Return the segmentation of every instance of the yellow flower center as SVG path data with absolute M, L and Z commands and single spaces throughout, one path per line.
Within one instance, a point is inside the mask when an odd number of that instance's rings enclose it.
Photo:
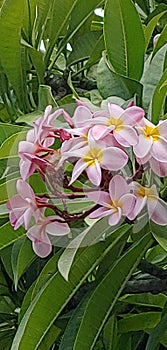
M 156 196 L 155 189 L 151 188 L 153 187 L 149 188 L 142 186 L 140 186 L 137 191 L 138 196 L 144 198 L 142 197 L 149 196 L 147 197 L 153 196 L 155 197 Z
M 124 128 L 123 126 L 123 122 L 120 118 L 118 119 L 111 116 L 110 115 L 110 119 L 107 120 L 106 125 L 109 126 L 113 125 L 115 126 L 115 130 L 118 131 L 123 129 Z
M 154 141 L 158 141 L 160 136 L 160 134 L 158 128 L 159 127 L 151 127 L 147 125 L 145 125 L 144 129 L 143 127 L 143 132 L 145 137 L 150 139 L 151 137 Z
M 101 149 L 97 148 L 91 148 L 85 155 L 84 160 L 88 165 L 89 166 L 94 166 L 95 164 L 95 160 L 97 160 L 99 164 L 100 163 L 102 162 L 103 153 Z

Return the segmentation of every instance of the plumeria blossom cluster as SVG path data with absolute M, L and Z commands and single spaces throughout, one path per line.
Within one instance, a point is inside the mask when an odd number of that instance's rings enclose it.
M 71 223 L 76 220 L 82 220 L 88 217 L 93 220 L 107 216 L 109 225 L 113 226 L 125 221 L 132 223 L 139 217 L 143 210 L 147 211 L 149 219 L 160 225 L 167 225 L 167 205 L 159 196 L 157 188 L 153 181 L 154 177 L 167 177 L 167 120 L 161 121 L 156 126 L 147 120 L 143 109 L 130 103 L 126 109 L 109 102 L 107 106 L 94 111 L 85 103 L 77 100 L 77 106 L 72 117 L 62 108 L 52 113 L 52 107 L 48 105 L 43 116 L 34 122 L 34 128 L 28 131 L 26 140 L 19 143 L 20 169 L 21 178 L 17 182 L 17 194 L 8 200 L 7 207 L 9 211 L 11 225 L 17 230 L 23 224 L 27 232 L 27 237 L 31 240 L 35 253 L 41 257 L 45 257 L 52 252 L 52 236 L 69 235 Z M 88 210 L 83 211 L 78 208 L 78 212 L 74 213 L 68 212 L 66 203 L 72 199 L 86 197 L 93 203 Z M 41 179 L 45 182 L 48 192 L 37 196 L 27 181 L 34 172 L 39 172 Z M 64 128 L 56 127 L 58 116 L 64 116 Z M 62 208 L 56 204 L 57 198 L 62 202 Z M 71 172 L 67 171 L 69 164 L 71 164 Z M 53 215 L 48 215 L 48 207 Z M 128 169 L 132 169 L 130 175 Z

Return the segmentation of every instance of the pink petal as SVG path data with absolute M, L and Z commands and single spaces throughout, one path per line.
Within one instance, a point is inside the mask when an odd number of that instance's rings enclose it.
M 139 139 L 138 144 L 133 147 L 134 152 L 135 154 L 138 158 L 142 158 L 146 157 L 149 152 L 150 152 L 153 142 L 153 140 L 151 139 L 146 138 L 143 134 L 139 135 Z
M 103 152 L 103 157 L 102 162 L 101 164 L 104 169 L 109 170 L 117 171 L 121 169 L 126 165 L 128 161 L 128 157 L 126 153 L 120 149 L 116 147 L 107 147 Z
M 29 198 L 33 200 L 35 200 L 35 195 L 33 190 L 29 184 L 23 180 L 21 179 L 20 178 L 17 182 L 16 187 L 19 195 L 24 199 Z
M 92 130 L 92 134 L 95 139 L 95 140 L 99 140 L 103 138 L 107 135 L 113 130 L 114 130 L 115 126 L 111 125 L 112 126 L 108 127 L 104 125 L 97 125 L 93 126 Z
M 139 123 L 141 123 L 142 120 L 145 114 L 144 110 L 141 108 L 136 106 L 132 106 L 127 108 L 126 109 L 123 113 L 121 117 L 124 121 L 124 123 L 129 125 L 134 126 Z
M 41 258 L 45 258 L 46 257 L 50 254 L 52 250 L 52 246 L 49 240 L 48 239 L 48 243 L 38 242 L 32 242 L 33 251 L 34 251 L 36 255 L 37 255 Z
M 167 141 L 165 139 L 161 139 L 160 137 L 160 139 L 154 142 L 152 148 L 151 153 L 154 158 L 161 162 L 161 161 L 163 162 L 167 162 Z
M 49 255 L 52 249 L 52 246 L 50 241 L 46 233 L 45 232 L 45 225 L 36 224 L 27 231 L 27 236 L 33 243 L 33 249 L 36 254 L 42 258 L 43 258 Z
M 31 164 L 33 163 L 29 160 L 28 159 L 26 160 L 21 159 L 19 165 L 20 169 L 20 173 L 23 180 L 25 180 L 34 173 L 34 172 L 36 168 L 35 164 Z
M 92 201 L 94 201 L 94 202 L 103 206 L 110 207 L 110 202 L 111 200 L 109 195 L 108 192 L 98 190 L 96 191 L 86 193 L 87 197 Z
M 93 218 L 98 218 L 111 215 L 113 213 L 113 209 L 108 210 L 110 209 L 103 207 L 101 207 L 99 208 L 90 214 L 89 217 L 90 218 L 95 219 Z
M 108 108 L 110 116 L 111 117 L 115 117 L 113 118 L 119 119 L 122 114 L 124 111 L 121 107 L 115 104 L 111 103 L 108 104 Z
M 166 138 L 167 138 L 167 120 L 163 121 L 160 121 L 158 125 L 158 129 L 160 133 L 160 135 Z
M 18 208 L 24 210 L 24 206 L 25 208 L 27 207 L 27 203 L 26 202 L 23 198 L 18 195 L 14 195 L 16 196 L 11 197 L 9 201 L 8 201 L 6 205 L 9 210 L 12 210 L 14 208 Z
M 73 118 L 74 122 L 74 124 L 78 127 L 85 127 L 85 126 L 88 122 L 90 123 L 92 119 L 92 114 L 91 112 L 87 107 L 83 106 L 78 106 L 75 111 L 74 114 Z
M 129 192 L 129 189 L 127 184 L 124 178 L 120 175 L 115 175 L 111 180 L 109 184 L 109 193 L 112 200 L 118 200 L 125 194 Z
M 136 196 L 136 202 L 134 207 L 132 211 L 130 211 L 132 212 L 128 214 L 128 218 L 131 220 L 134 220 L 140 213 L 142 209 L 143 209 L 147 202 L 147 196 L 143 197 L 144 198 L 140 197 L 137 198 Z
M 152 221 L 154 221 L 156 224 L 165 226 L 166 224 L 167 226 L 167 205 L 164 201 L 159 198 L 158 198 L 157 202 L 156 200 L 148 201 L 148 209 L 149 215 Z
M 24 224 L 26 231 L 28 229 L 30 221 L 32 217 L 33 213 L 31 208 L 28 208 L 24 214 Z
M 88 166 L 86 169 L 87 174 L 89 179 L 95 186 L 99 186 L 101 182 L 102 175 L 101 174 L 101 169 L 99 164 L 97 160 L 95 158 L 95 165 Z
M 26 137 L 26 141 L 31 142 L 29 143 L 34 143 L 35 139 L 35 133 L 34 129 L 32 129 L 28 131 Z
M 136 131 L 130 126 L 125 125 L 123 128 L 123 129 L 116 131 L 118 130 L 114 130 L 113 133 L 113 134 L 117 141 L 119 143 L 123 146 L 126 147 L 132 145 L 136 145 L 138 141 L 138 137 Z
M 121 216 L 122 212 L 120 208 L 118 206 L 117 211 L 114 211 L 109 217 L 109 225 L 113 226 L 118 224 L 121 218 Z
M 24 153 L 34 154 L 36 150 L 37 146 L 34 144 L 30 142 L 26 141 L 20 141 L 19 144 L 19 152 L 20 156 L 24 157 Z
M 55 222 L 48 223 L 46 226 L 46 232 L 51 235 L 57 236 L 61 236 L 69 234 L 70 230 L 70 229 L 67 223 L 63 223 L 62 221 L 62 223 L 58 222 L 55 221 Z M 56 221 L 56 218 L 60 220 L 60 218 L 55 216 L 54 218 Z
M 82 160 L 84 159 L 79 159 L 81 160 L 78 160 L 73 169 L 71 180 L 69 184 L 70 185 L 77 179 L 86 168 L 87 167 L 87 163 Z
M 120 199 L 122 211 L 123 215 L 128 216 L 129 213 L 130 215 L 133 210 L 136 202 L 136 197 L 132 194 L 126 194 L 124 195 L 123 195 Z
M 156 174 L 161 177 L 163 177 L 167 176 L 167 162 L 160 162 L 152 157 L 149 161 L 150 166 L 154 172 Z

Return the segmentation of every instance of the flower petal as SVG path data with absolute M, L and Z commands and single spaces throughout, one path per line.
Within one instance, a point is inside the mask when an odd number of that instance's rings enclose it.
M 154 142 L 152 148 L 151 153 L 153 157 L 159 161 L 166 162 L 167 162 L 167 141 L 164 139 L 160 138 L 160 139 Z
M 103 169 L 117 171 L 121 169 L 126 165 L 128 161 L 128 157 L 126 153 L 122 150 L 116 147 L 107 147 L 103 152 L 103 158 L 101 164 Z
M 70 232 L 70 229 L 67 223 L 63 223 L 63 222 L 61 223 L 57 221 L 49 223 L 46 226 L 46 232 L 51 235 L 57 236 L 61 236 L 66 235 Z M 55 221 L 56 219 L 56 218 L 60 220 L 60 218 L 55 216 Z
M 69 184 L 70 185 L 77 179 L 86 168 L 87 167 L 87 163 L 82 160 L 84 159 L 79 159 L 81 160 L 78 160 L 74 167 L 72 174 L 71 180 Z
M 129 192 L 129 188 L 124 178 L 120 175 L 115 175 L 111 180 L 109 184 L 109 192 L 110 196 L 113 201 L 115 200 L 119 200 L 120 198 L 120 197 Z
M 99 164 L 97 160 L 95 158 L 95 164 L 87 167 L 86 170 L 89 180 L 96 186 L 99 186 L 101 182 L 102 175 L 101 173 L 101 169 Z
M 167 176 L 167 162 L 160 162 L 152 157 L 149 161 L 150 166 L 154 172 L 156 174 L 161 177 L 163 177 Z
M 135 154 L 138 158 L 142 158 L 146 157 L 149 152 L 150 152 L 153 142 L 153 140 L 145 137 L 145 136 L 141 134 L 140 136 L 139 134 L 139 140 L 137 144 L 133 148 Z
M 16 187 L 19 195 L 24 199 L 28 198 L 34 200 L 35 200 L 35 195 L 33 190 L 29 184 L 23 180 L 21 179 L 20 178 L 17 182 Z
M 123 112 L 121 117 L 124 121 L 124 123 L 129 125 L 134 126 L 139 123 L 141 123 L 141 122 L 143 118 L 145 113 L 143 109 L 139 107 L 135 106 L 131 106 L 133 107 L 129 107 Z
M 127 194 L 123 195 L 120 199 L 122 211 L 122 214 L 128 217 L 129 213 L 130 215 L 133 210 L 136 202 L 136 197 L 132 194 Z
M 92 118 L 92 114 L 90 110 L 87 107 L 83 106 L 78 106 L 75 111 L 74 113 L 73 120 L 76 127 L 85 127 L 86 124 L 91 122 Z
M 89 218 L 95 219 L 93 218 L 98 218 L 111 215 L 113 213 L 113 209 L 109 210 L 110 209 L 103 207 L 101 207 L 91 213 L 89 216 Z
M 167 225 L 167 205 L 164 201 L 159 198 L 157 199 L 159 200 L 151 201 L 149 199 L 148 204 L 148 209 L 149 215 L 152 221 L 159 225 Z
M 92 129 L 92 134 L 95 139 L 95 140 L 99 140 L 103 138 L 107 135 L 113 130 L 114 130 L 114 126 L 112 125 L 109 127 L 108 127 L 104 125 L 95 125 Z
M 108 109 L 110 118 L 111 117 L 115 117 L 113 118 L 119 119 L 122 114 L 124 111 L 124 109 L 123 109 L 119 106 L 115 104 L 111 103 L 108 103 Z
M 118 224 L 121 218 L 121 214 L 122 214 L 121 208 L 118 207 L 116 212 L 114 209 L 113 213 L 109 216 L 109 225 L 113 226 Z
M 124 128 L 117 131 L 117 129 L 113 131 L 113 134 L 117 141 L 117 142 L 121 144 L 122 146 L 127 147 L 131 145 L 136 145 L 138 141 L 138 136 L 135 130 L 130 126 L 124 125 L 126 126 L 122 127 Z

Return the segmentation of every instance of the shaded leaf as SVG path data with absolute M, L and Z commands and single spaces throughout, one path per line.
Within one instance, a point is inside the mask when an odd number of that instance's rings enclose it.
M 153 329 L 157 325 L 161 318 L 161 312 L 142 312 L 139 314 L 134 314 L 126 315 L 122 320 L 118 321 L 118 332 L 123 333 L 128 333 L 126 332 Z
M 140 18 L 136 9 L 132 1 L 130 0 L 107 0 L 105 8 L 104 23 L 104 35 L 108 57 L 109 60 L 116 73 L 120 74 L 127 77 L 137 80 L 139 80 L 142 74 L 144 61 L 144 35 Z M 134 37 L 138 44 L 139 45 L 134 45 Z
M 155 124 L 157 124 L 161 118 L 163 108 L 167 94 L 167 68 L 166 68 L 162 76 L 157 85 L 153 95 L 152 102 L 152 122 Z

